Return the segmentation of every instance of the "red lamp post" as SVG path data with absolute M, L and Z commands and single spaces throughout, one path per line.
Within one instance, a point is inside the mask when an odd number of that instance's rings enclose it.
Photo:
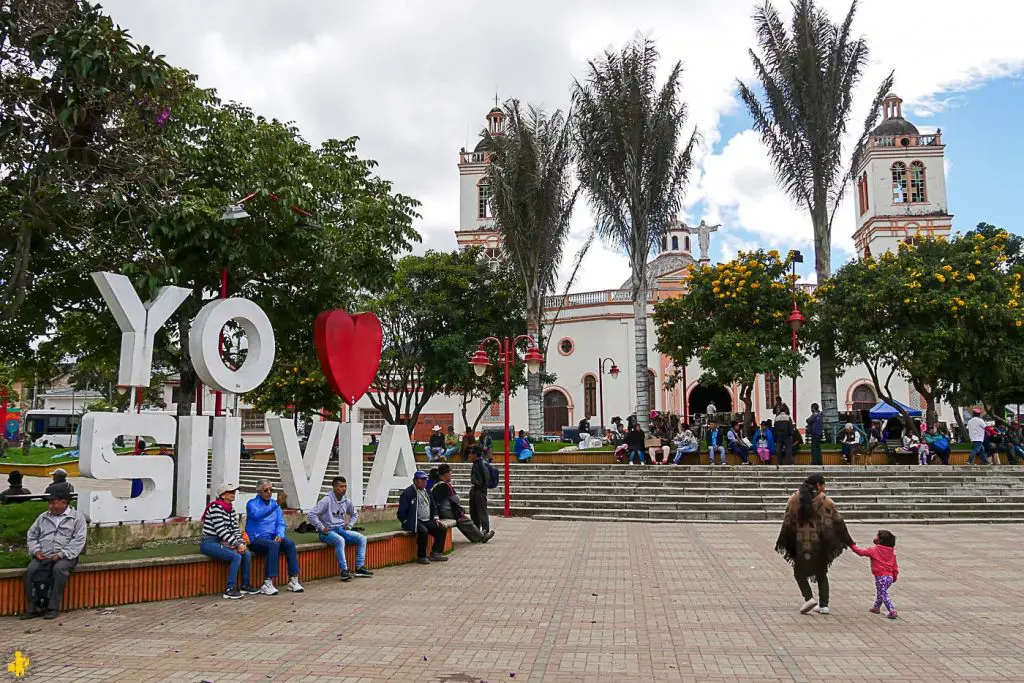
M 797 307 L 796 296 L 797 291 L 796 274 L 795 270 L 797 263 L 803 263 L 803 257 L 800 251 L 795 250 L 790 252 L 789 256 L 792 268 L 793 288 L 793 309 L 788 319 L 792 332 L 792 349 L 794 353 L 797 351 L 798 343 L 798 333 L 805 323 L 806 319 Z M 792 414 L 793 428 L 796 429 L 797 419 L 797 400 L 796 385 L 797 379 L 795 374 L 792 379 Z
M 619 369 L 614 360 L 610 358 L 599 358 L 599 369 L 598 373 L 599 389 L 600 423 L 600 437 L 604 439 L 605 427 L 603 405 L 603 383 L 604 365 L 610 362 L 611 366 L 607 372 L 614 379 L 618 377 Z
M 530 373 L 537 373 L 543 363 L 543 357 L 531 335 L 519 335 L 514 340 L 489 337 L 482 341 L 469 363 L 478 377 L 483 376 L 487 369 L 491 364 L 488 356 L 484 349 L 485 345 L 492 342 L 498 346 L 498 361 L 502 366 L 504 374 L 504 440 L 505 446 L 504 475 L 504 504 L 503 517 L 511 517 L 510 500 L 510 451 L 511 453 L 509 408 L 510 396 L 510 369 L 517 356 L 515 349 L 522 340 L 528 342 L 524 360 Z

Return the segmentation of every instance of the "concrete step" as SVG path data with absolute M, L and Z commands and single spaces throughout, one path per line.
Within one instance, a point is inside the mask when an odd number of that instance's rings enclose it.
M 744 523 L 779 524 L 781 520 L 777 519 L 762 519 L 758 520 L 746 519 L 736 520 L 728 519 L 685 519 L 651 518 L 643 520 L 624 520 L 616 517 L 598 516 L 582 516 L 567 514 L 538 514 L 533 516 L 534 519 L 554 521 L 623 522 L 668 523 L 682 523 L 729 524 Z M 900 519 L 896 520 L 884 518 L 857 519 L 852 521 L 858 524 L 869 525 L 886 525 L 897 521 L 902 524 L 986 524 L 1009 523 L 1018 524 L 1024 522 L 1024 520 L 1012 517 L 998 518 L 993 517 L 981 519 L 969 518 L 930 518 Z

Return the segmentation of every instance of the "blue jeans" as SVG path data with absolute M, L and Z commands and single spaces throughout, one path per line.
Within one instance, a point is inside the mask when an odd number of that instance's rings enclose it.
M 638 464 L 644 465 L 646 461 L 646 449 L 635 449 L 630 451 L 629 456 L 629 464 L 633 464 L 634 455 L 638 460 Z
M 738 442 L 734 442 L 730 444 L 730 451 L 739 456 L 741 460 L 745 465 L 748 462 L 749 448 Z
M 673 461 L 674 464 L 679 464 L 680 461 L 683 455 L 688 454 L 692 454 L 697 453 L 697 446 L 684 446 L 677 449 L 675 457 Z
M 227 590 L 229 591 L 236 587 L 239 566 L 241 565 L 241 584 L 247 587 L 250 583 L 251 559 L 251 553 L 247 550 L 244 554 L 240 554 L 234 549 L 223 546 L 217 538 L 205 537 L 200 542 L 200 552 L 214 559 L 229 563 L 227 583 Z
M 335 527 L 328 532 L 319 534 L 319 540 L 335 548 L 340 571 L 348 571 L 347 563 L 345 555 L 346 544 L 356 544 L 356 569 L 364 567 L 367 542 L 366 537 L 359 533 L 339 527 Z
M 988 464 L 988 459 L 983 442 L 972 442 L 972 450 L 969 456 L 968 463 L 969 465 L 973 463 L 975 455 L 979 455 L 983 464 Z
M 715 446 L 709 446 L 709 464 L 714 465 L 715 463 L 715 456 L 718 455 L 722 466 L 726 464 L 726 450 L 724 446 L 718 445 Z
M 260 537 L 250 541 L 250 548 L 254 553 L 266 556 L 265 578 L 272 579 L 277 578 L 279 567 L 279 553 L 284 550 L 288 567 L 289 577 L 299 577 L 299 565 L 295 543 L 290 539 L 283 537 L 280 543 L 275 543 L 272 537 Z
M 429 445 L 426 449 L 426 453 L 428 460 L 432 462 L 437 460 L 444 455 L 446 449 L 438 447 L 429 447 Z
M 444 457 L 448 458 L 454 455 L 458 452 L 459 448 L 458 446 L 452 446 L 447 448 L 444 452 Z

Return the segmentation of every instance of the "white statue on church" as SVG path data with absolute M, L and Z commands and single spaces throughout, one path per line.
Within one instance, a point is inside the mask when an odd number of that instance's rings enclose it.
M 708 253 L 710 244 L 710 234 L 717 231 L 721 227 L 721 223 L 710 227 L 702 218 L 700 225 L 696 229 L 700 250 L 700 261 L 710 261 Z

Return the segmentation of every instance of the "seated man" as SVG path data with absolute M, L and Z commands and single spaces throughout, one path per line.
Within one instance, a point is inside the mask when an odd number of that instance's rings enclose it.
M 63 593 L 71 572 L 77 564 L 79 556 L 85 547 L 87 530 L 86 518 L 74 508 L 70 507 L 70 495 L 62 490 L 50 494 L 48 511 L 40 514 L 27 533 L 27 545 L 31 560 L 25 573 L 26 611 L 20 619 L 29 619 L 42 616 L 46 619 L 56 619 L 61 608 Z M 48 606 L 44 614 L 38 611 L 33 593 L 36 583 L 50 583 Z
M 441 522 L 436 504 L 427 490 L 427 474 L 422 471 L 416 471 L 413 478 L 413 484 L 403 491 L 400 498 L 397 516 L 403 529 L 417 535 L 417 563 L 444 562 L 448 560 L 444 553 L 444 545 L 447 533 L 446 527 Z M 430 536 L 434 537 L 432 550 L 428 560 L 427 553 L 427 543 Z
M 23 487 L 23 475 L 17 470 L 12 470 L 8 476 L 8 488 L 0 493 L 0 503 L 15 502 L 25 502 L 17 499 L 9 500 L 11 496 L 19 496 L 32 495 L 28 489 Z
M 321 541 L 335 548 L 341 581 L 348 581 L 353 577 L 370 578 L 374 573 L 365 567 L 367 539 L 364 535 L 353 530 L 359 516 L 358 510 L 347 496 L 347 481 L 343 476 L 337 476 L 332 479 L 332 491 L 322 498 L 307 515 L 309 523 L 317 529 Z M 353 573 L 349 573 L 345 551 L 346 544 L 356 545 L 356 568 Z M 347 514 L 349 521 L 344 520 Z
M 260 593 L 250 585 L 251 569 L 251 554 L 244 540 L 233 505 L 237 492 L 238 486 L 232 483 L 223 482 L 216 487 L 217 497 L 206 506 L 202 516 L 202 536 L 199 548 L 201 553 L 215 560 L 228 563 L 227 584 L 223 597 L 232 600 Z M 241 574 L 241 588 L 238 587 L 239 570 Z
M 430 490 L 440 518 L 455 520 L 457 527 L 470 542 L 475 543 L 481 542 L 485 543 L 493 537 L 493 531 L 485 534 L 481 531 L 467 515 L 461 504 L 461 500 L 451 483 L 452 474 L 450 465 L 442 464 L 438 469 L 438 480 Z
M 246 532 L 249 538 L 249 548 L 252 553 L 266 555 L 265 581 L 258 591 L 264 595 L 277 595 L 278 591 L 274 585 L 274 580 L 279 574 L 279 555 L 283 551 L 286 557 L 289 575 L 289 580 L 287 588 L 290 592 L 304 592 L 303 588 L 299 582 L 299 565 L 295 543 L 286 537 L 286 528 L 282 509 L 278 503 L 272 499 L 273 489 L 271 482 L 267 479 L 260 479 L 257 483 L 257 497 L 249 501 L 246 507 Z
M 861 443 L 861 438 L 859 432 L 857 432 L 852 423 L 847 423 L 839 435 L 842 455 L 844 459 L 848 464 L 852 464 L 852 461 L 855 448 L 859 447 Z
M 742 439 L 742 421 L 734 421 L 727 433 L 727 439 L 729 451 L 737 455 L 744 464 L 750 464 L 748 459 L 750 448 Z
M 63 491 L 69 494 L 74 493 L 74 487 L 67 480 L 67 471 L 62 468 L 56 468 L 52 474 L 52 483 L 45 489 L 44 493 L 48 494 Z
M 444 459 L 444 454 L 446 449 L 444 436 L 439 425 L 434 426 L 426 449 L 427 459 L 431 462 Z
M 947 437 L 939 432 L 937 425 L 933 423 L 924 435 L 924 439 L 934 457 L 939 458 L 943 465 L 948 465 L 951 451 L 951 446 Z
M 460 437 L 456 434 L 452 425 L 448 425 L 444 440 L 444 444 L 445 448 L 444 455 L 446 459 L 450 458 L 458 453 L 461 443 Z
M 720 463 L 723 467 L 726 463 L 726 451 L 725 447 L 722 443 L 721 435 L 717 420 L 711 419 L 708 426 L 707 439 L 709 450 L 709 464 L 714 466 L 716 455 L 719 455 Z
M 868 441 L 868 455 L 872 455 L 875 450 L 880 447 L 885 449 L 886 445 L 885 440 L 883 436 L 880 422 L 876 420 L 872 421 Z

